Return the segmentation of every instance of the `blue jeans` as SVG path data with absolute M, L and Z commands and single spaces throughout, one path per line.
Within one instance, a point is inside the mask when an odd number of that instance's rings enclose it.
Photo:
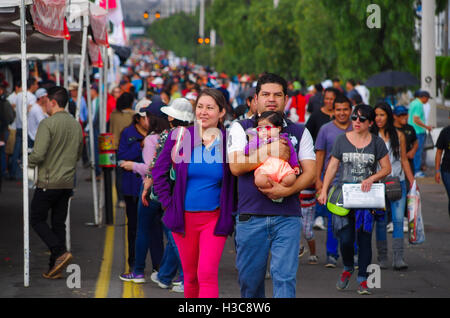
M 404 238 L 403 225 L 404 213 L 406 206 L 406 197 L 407 193 L 405 181 L 401 181 L 402 197 L 401 199 L 394 201 L 388 201 L 390 205 L 392 218 L 393 228 L 392 238 Z M 387 232 L 386 225 L 387 227 L 388 218 L 385 216 L 384 218 L 376 220 L 376 241 L 387 241 Z
M 421 171 L 422 155 L 425 141 L 426 135 L 425 133 L 421 134 L 417 134 L 418 144 L 418 148 L 413 159 L 414 165 L 414 173 Z
M 357 232 L 355 230 L 355 219 L 354 215 L 349 215 L 349 224 L 340 230 L 337 235 L 340 241 L 340 249 L 343 260 L 344 270 L 349 271 L 353 271 L 354 267 L 354 257 L 355 253 L 354 246 L 356 240 L 358 247 L 358 267 L 359 265 L 357 281 L 360 283 L 368 278 L 367 269 L 368 265 L 371 264 L 372 254 L 372 249 L 371 244 L 372 232 L 368 233 L 361 230 Z
M 322 205 L 318 203 L 316 205 L 316 212 L 320 212 L 315 214 L 318 216 L 326 217 L 328 221 L 327 226 L 327 234 L 326 249 L 326 253 L 327 257 L 332 256 L 336 259 L 340 258 L 339 257 L 338 248 L 338 241 L 333 232 L 332 221 L 332 215 L 327 208 L 326 205 Z
M 443 182 L 446 189 L 447 195 L 449 200 L 448 205 L 448 212 L 450 215 L 450 172 L 446 172 L 441 170 L 441 176 L 442 182 Z
M 160 203 L 153 200 L 149 201 L 149 206 L 145 207 L 142 202 L 139 195 L 137 229 L 136 240 L 134 272 L 136 274 L 144 274 L 146 256 L 149 248 L 154 269 L 158 268 L 161 262 L 163 251 L 164 249 L 161 218 L 163 211 Z
M 239 281 L 242 298 L 265 298 L 265 277 L 268 257 L 270 250 L 272 256 L 270 266 L 270 271 L 273 283 L 273 294 L 275 298 L 291 298 L 295 297 L 296 291 L 296 277 L 298 266 L 298 256 L 300 244 L 300 238 L 302 222 L 300 217 L 268 216 L 252 216 L 249 220 L 243 221 L 239 221 L 239 216 L 236 217 L 236 233 L 235 238 L 237 255 L 236 260 L 236 264 L 239 274 Z
M 21 158 L 22 152 L 22 129 L 16 129 L 16 136 L 15 143 L 12 156 L 10 157 L 9 174 L 10 178 L 17 179 L 15 178 L 19 178 L 23 175 L 22 174 L 18 174 L 19 166 L 19 158 Z
M 180 273 L 179 276 L 182 281 L 184 276 L 182 270 L 181 261 L 179 255 L 178 249 L 173 238 L 172 232 L 163 224 L 163 228 L 167 238 L 167 242 L 161 262 L 160 267 L 158 273 L 158 278 L 163 284 L 170 285 L 176 275 L 178 269 Z
M 316 218 L 320 216 L 322 217 L 326 217 L 328 216 L 328 212 L 325 205 L 322 205 L 317 202 L 316 203 L 316 207 L 315 212 L 316 210 L 315 217 Z

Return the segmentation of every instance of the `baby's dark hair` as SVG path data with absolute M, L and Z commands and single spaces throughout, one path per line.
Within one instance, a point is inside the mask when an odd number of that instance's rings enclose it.
M 270 123 L 277 127 L 283 127 L 284 122 L 284 118 L 282 113 L 274 111 L 266 111 L 256 116 L 255 121 L 255 127 L 257 127 L 259 122 L 264 119 L 268 120 Z

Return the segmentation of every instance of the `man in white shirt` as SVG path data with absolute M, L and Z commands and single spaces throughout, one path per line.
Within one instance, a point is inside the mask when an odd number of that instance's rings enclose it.
M 16 101 L 16 117 L 15 121 L 16 131 L 16 136 L 14 148 L 13 153 L 10 159 L 9 177 L 11 180 L 20 179 L 20 172 L 18 175 L 19 166 L 19 162 L 22 155 L 22 116 L 23 118 L 22 109 L 22 104 L 24 92 L 22 91 L 17 94 Z M 31 77 L 27 80 L 28 91 L 26 93 L 27 112 L 31 107 L 36 101 L 36 98 L 34 94 L 38 88 L 38 82 L 35 78 Z
M 46 109 L 48 101 L 47 92 L 45 88 L 40 88 L 36 91 L 35 95 L 37 99 L 37 102 L 33 104 L 30 110 L 28 117 L 28 147 L 33 149 L 35 139 L 39 124 L 42 120 L 48 117 L 48 114 L 46 113 Z
M 354 87 L 356 90 L 361 96 L 364 103 L 364 104 L 369 105 L 370 99 L 370 92 L 366 86 L 361 83 L 363 82 L 359 81 L 358 81 L 356 86 Z

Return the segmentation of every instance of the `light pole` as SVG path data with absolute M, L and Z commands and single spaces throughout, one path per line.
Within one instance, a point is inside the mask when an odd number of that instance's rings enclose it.
M 204 38 L 205 33 L 204 35 L 205 16 L 205 5 L 204 0 L 200 0 L 200 11 L 199 32 L 199 36 L 200 38 Z
M 435 47 L 435 0 L 422 0 L 422 11 L 421 58 L 421 89 L 428 91 L 433 98 L 429 100 L 430 106 L 430 111 L 427 124 L 436 127 L 436 104 L 435 100 L 436 94 L 436 71 L 435 54 L 436 56 Z

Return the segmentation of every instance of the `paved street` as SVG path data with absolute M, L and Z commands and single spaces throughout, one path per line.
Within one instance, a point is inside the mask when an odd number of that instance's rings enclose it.
M 18 182 L 5 181 L 0 197 L 0 208 L 2 219 L 0 226 L 0 297 L 91 298 L 95 297 L 122 298 L 183 298 L 182 294 L 176 293 L 161 289 L 148 278 L 148 282 L 142 285 L 121 282 L 118 277 L 125 268 L 125 210 L 118 207 L 115 211 L 115 226 L 96 227 L 85 225 L 94 221 L 92 206 L 91 183 L 83 181 L 89 174 L 89 170 L 78 168 L 78 180 L 81 180 L 72 203 L 71 216 L 71 229 L 73 264 L 79 265 L 81 270 L 81 288 L 67 288 L 71 272 L 64 274 L 65 279 L 55 280 L 46 280 L 40 276 L 47 268 L 49 252 L 31 228 L 30 231 L 30 285 L 27 289 L 23 285 L 23 239 L 22 190 Z M 450 297 L 450 291 L 450 223 L 450 218 L 446 211 L 447 199 L 443 186 L 435 184 L 432 178 L 424 178 L 419 181 L 423 202 L 423 212 L 425 223 L 426 243 L 416 246 L 407 245 L 406 258 L 410 268 L 406 271 L 400 272 L 390 269 L 381 271 L 381 288 L 374 291 L 372 297 L 388 298 L 399 297 Z M 297 278 L 297 298 L 315 297 L 362 297 L 356 294 L 356 280 L 352 281 L 349 288 L 342 292 L 336 290 L 335 282 L 342 269 L 341 259 L 336 269 L 328 269 L 323 266 L 325 261 L 325 231 L 315 231 L 320 265 L 307 265 L 307 253 L 301 258 Z M 236 269 L 234 265 L 235 256 L 233 240 L 229 238 L 223 254 L 219 272 L 220 298 L 240 298 Z M 266 293 L 268 297 L 272 296 L 271 280 L 266 280 Z

